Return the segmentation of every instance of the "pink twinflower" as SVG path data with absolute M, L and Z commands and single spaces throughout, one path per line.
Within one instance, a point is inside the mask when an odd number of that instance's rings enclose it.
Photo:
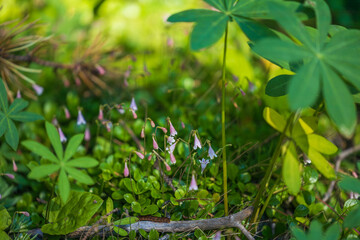
M 67 139 L 62 130 L 61 127 L 58 127 L 58 132 L 60 137 L 60 141 L 62 142 L 66 142 L 67 140 Z
M 27 217 L 31 216 L 30 215 L 29 212 L 24 211 L 20 211 L 17 213 L 22 214 Z
M 40 96 L 43 92 L 44 91 L 43 87 L 40 86 L 36 84 L 33 84 L 32 86 L 36 93 L 36 94 Z
M 150 119 L 150 120 L 151 125 L 154 129 L 155 125 L 154 121 Z
M 141 138 L 145 138 L 145 128 L 143 127 L 141 131 Z
M 16 98 L 21 98 L 21 96 L 22 98 L 21 93 L 19 89 L 17 92 L 17 94 Z
M 124 172 L 124 176 L 127 177 L 129 176 L 129 170 L 127 164 L 127 162 L 125 162 Z
M 194 145 L 193 149 L 196 150 L 197 148 L 201 149 L 202 147 L 200 141 L 197 136 L 195 132 L 194 137 Z
M 135 111 L 139 110 L 138 109 L 134 98 L 133 97 L 130 105 L 130 109 L 134 110 Z
M 105 69 L 101 66 L 100 65 L 96 65 L 96 68 L 99 74 L 100 75 L 104 75 L 106 73 Z
M 208 155 L 210 158 L 211 159 L 216 158 L 214 157 L 218 157 L 217 156 L 213 149 L 212 148 L 210 144 L 209 146 Z
M 201 175 L 209 162 L 209 160 L 202 158 L 204 159 L 200 160 L 199 161 L 201 165 Z
M 198 188 L 196 180 L 194 174 L 192 174 L 192 179 L 190 184 L 189 191 L 194 190 L 194 191 L 198 190 Z
M 169 119 L 170 131 L 170 136 L 175 137 L 177 134 L 177 132 L 173 126 L 170 120 Z
M 135 151 L 135 153 L 140 159 L 144 159 L 144 155 L 142 153 Z
M 175 164 L 176 163 L 176 159 L 173 153 L 170 153 L 170 160 L 172 164 Z
M 165 134 L 167 133 L 167 129 L 163 127 L 159 127 L 161 126 L 157 127 L 162 130 Z
M 87 124 L 86 123 L 86 122 L 82 114 L 81 110 L 78 110 L 78 112 L 77 125 Z
M 216 232 L 216 233 L 213 239 L 216 240 L 220 240 L 221 238 L 221 231 L 220 231 Z
M 99 109 L 98 120 L 100 120 L 100 121 L 104 119 L 103 114 L 103 110 L 101 106 Z
M 64 112 L 66 119 L 70 119 L 71 116 L 69 111 L 65 106 L 64 108 Z
M 5 173 L 6 174 L 2 174 L 11 179 L 12 179 L 16 178 L 15 177 L 13 174 Z
M 158 149 L 158 145 L 155 139 L 154 134 L 152 138 L 153 140 L 153 147 L 156 151 Z
M 137 119 L 137 115 L 135 111 L 136 110 L 130 109 L 132 113 L 134 119 Z
M 12 159 L 13 167 L 13 171 L 16 172 L 17 172 L 18 168 L 14 159 Z
M 84 136 L 85 141 L 90 141 L 91 137 L 91 135 L 89 127 L 87 126 L 85 131 Z
M 164 163 L 167 171 L 171 171 L 171 167 L 165 162 Z

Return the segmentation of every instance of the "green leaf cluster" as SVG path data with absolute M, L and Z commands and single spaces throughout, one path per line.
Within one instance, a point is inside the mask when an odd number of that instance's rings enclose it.
M 330 11 L 324 0 L 311 0 L 310 5 L 315 9 L 317 29 L 306 27 L 301 22 L 291 10 L 280 4 L 276 3 L 268 4 L 268 8 L 271 14 L 274 18 L 287 33 L 291 37 L 273 38 L 264 39 L 253 46 L 253 50 L 260 55 L 271 61 L 296 72 L 296 75 L 284 75 L 276 77 L 269 82 L 266 92 L 272 96 L 279 96 L 287 94 L 290 106 L 292 110 L 313 106 L 320 97 L 323 97 L 328 115 L 338 127 L 341 133 L 349 137 L 354 131 L 356 124 L 356 112 L 354 100 L 351 94 L 350 88 L 350 84 L 360 90 L 360 81 L 358 77 L 360 73 L 360 31 L 354 30 L 340 29 L 330 25 L 331 21 Z M 278 63 L 283 62 L 289 63 L 289 67 Z
M 33 167 L 28 177 L 30 178 L 38 180 L 56 172 L 58 173 L 58 181 L 59 193 L 63 202 L 66 203 L 70 193 L 70 184 L 68 178 L 68 174 L 80 183 L 90 185 L 94 183 L 90 176 L 75 168 L 90 168 L 98 165 L 98 161 L 90 157 L 81 157 L 70 160 L 80 145 L 84 137 L 84 134 L 77 134 L 70 139 L 64 154 L 59 134 L 55 127 L 50 123 L 46 121 L 45 128 L 46 126 L 46 131 L 56 155 L 55 155 L 45 146 L 35 141 L 28 140 L 22 142 L 22 145 L 34 153 L 51 162 L 52 163 Z
M 74 231 L 78 228 L 88 223 L 88 222 L 101 206 L 103 201 L 100 197 L 93 194 L 87 192 L 83 192 L 71 191 L 69 195 L 68 200 L 66 204 L 62 204 L 62 198 L 58 197 L 55 198 L 50 201 L 50 206 L 49 223 L 42 226 L 41 230 L 45 233 L 52 235 L 64 235 Z
M 298 240 L 317 240 L 321 239 L 332 240 L 338 240 L 340 237 L 341 231 L 341 227 L 336 223 L 332 224 L 324 233 L 322 229 L 323 227 L 321 223 L 315 220 L 311 222 L 310 227 L 310 228 L 307 234 L 304 231 L 297 227 L 292 227 L 291 229 L 292 233 L 295 237 Z
M 180 12 L 173 15 L 168 18 L 168 22 L 195 22 L 195 25 L 191 34 L 190 43 L 190 47 L 194 50 L 199 50 L 210 46 L 218 41 L 223 35 L 227 27 L 228 22 L 235 20 L 238 25 L 251 41 L 256 41 L 266 37 L 276 36 L 273 32 L 261 24 L 255 21 L 255 19 L 271 19 L 272 17 L 269 11 L 267 3 L 273 4 L 275 2 L 281 5 L 285 5 L 295 11 L 301 4 L 294 2 L 286 2 L 279 0 L 244 0 L 240 1 L 232 0 L 206 0 L 204 1 L 219 11 L 214 11 L 206 9 L 193 9 Z
M 344 227 L 352 228 L 359 227 L 360 225 L 360 205 L 358 202 L 357 205 L 354 209 L 350 211 L 344 220 Z M 352 177 L 346 176 L 338 184 L 341 189 L 348 191 L 355 192 L 359 194 L 360 194 L 360 180 Z
M 6 142 L 10 145 L 13 150 L 17 149 L 19 141 L 19 134 L 17 129 L 13 121 L 25 122 L 29 122 L 43 119 L 43 117 L 37 114 L 23 111 L 28 105 L 28 102 L 20 98 L 16 98 L 10 106 L 8 106 L 8 102 L 6 90 L 3 81 L 0 76 L 0 137 L 5 134 L 5 138 Z
M 11 238 L 6 234 L 4 230 L 10 226 L 11 224 L 11 217 L 5 208 L 1 208 L 3 209 L 0 209 L 0 239 L 6 240 L 10 240 Z

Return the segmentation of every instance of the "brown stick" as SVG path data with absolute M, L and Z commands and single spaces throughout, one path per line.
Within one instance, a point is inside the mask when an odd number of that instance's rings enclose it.
M 208 230 L 214 230 L 226 228 L 239 228 L 242 232 L 248 239 L 252 240 L 254 239 L 241 223 L 244 220 L 249 217 L 252 213 L 254 207 L 249 207 L 239 212 L 225 217 L 218 218 L 206 219 L 187 221 L 170 221 L 170 223 L 165 223 L 146 221 L 140 221 L 132 224 L 124 225 L 117 225 L 115 226 L 121 228 L 129 232 L 133 230 L 137 231 L 141 229 L 145 230 L 146 232 L 150 232 L 151 229 L 155 229 L 159 232 L 183 232 L 194 231 L 195 229 Z M 108 225 L 100 225 L 94 229 L 92 226 L 87 226 L 81 227 L 74 232 L 67 235 L 68 238 L 80 238 L 86 234 L 88 236 L 94 235 L 103 236 L 108 236 L 114 234 L 112 230 L 112 226 Z M 40 229 L 29 230 L 28 234 L 33 235 L 37 235 L 42 236 L 43 234 Z

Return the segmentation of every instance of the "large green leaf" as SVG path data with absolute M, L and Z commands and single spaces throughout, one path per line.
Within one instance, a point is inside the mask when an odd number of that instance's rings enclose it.
M 94 167 L 98 165 L 98 161 L 93 158 L 89 157 L 81 157 L 67 162 L 66 165 L 67 166 L 71 167 L 84 168 L 89 168 Z
M 331 142 L 325 138 L 319 135 L 315 134 L 309 134 L 308 136 L 307 134 L 307 138 L 309 146 L 310 146 L 319 152 L 324 154 L 329 155 L 335 154 L 338 150 L 338 148 Z
M 5 139 L 7 143 L 11 146 L 13 150 L 16 150 L 18 146 L 19 141 L 19 137 L 18 132 L 15 125 L 12 120 L 11 121 L 8 117 L 6 120 L 7 125 L 7 129 L 5 133 Z
M 312 60 L 311 62 L 303 66 L 291 80 L 289 86 L 288 92 L 289 94 L 288 98 L 290 106 L 292 110 L 296 110 L 299 108 L 304 108 L 310 106 L 314 104 L 319 95 L 320 89 L 320 72 L 319 65 L 317 60 Z
M 66 203 L 68 199 L 70 192 L 70 184 L 68 179 L 64 168 L 60 169 L 60 172 L 58 180 L 59 194 L 63 203 Z
M 73 156 L 80 145 L 84 137 L 84 134 L 78 134 L 74 136 L 69 140 L 69 141 L 66 148 L 65 152 L 64 161 L 67 161 Z
M 280 75 L 271 79 L 267 84 L 265 89 L 265 93 L 270 96 L 275 97 L 277 97 L 282 96 L 287 94 L 287 91 L 290 80 L 293 75 Z
M 45 125 L 47 134 L 54 149 L 56 154 L 60 161 L 62 161 L 63 157 L 63 150 L 58 131 L 56 129 L 51 123 L 48 122 L 47 121 Z
M 224 33 L 226 28 L 227 22 L 230 18 L 227 16 L 222 14 L 221 16 L 211 17 L 209 17 L 201 21 L 197 22 L 191 34 L 190 43 L 190 45 L 191 49 L 195 50 L 199 50 L 206 47 L 210 46 L 216 42 L 222 37 Z
M 358 207 L 354 209 L 348 214 L 344 220 L 344 227 L 351 228 L 356 228 L 360 226 L 360 206 L 358 206 Z
M 226 8 L 223 1 L 221 0 L 203 0 L 207 3 L 217 9 L 223 12 L 227 11 L 226 10 Z
M 47 148 L 43 145 L 37 142 L 29 140 L 25 141 L 23 141 L 22 144 L 24 146 L 29 150 L 34 153 L 42 157 L 55 163 L 58 163 L 59 161 L 55 155 Z
M 70 195 L 66 204 L 63 204 L 61 199 L 58 197 L 51 200 L 50 205 L 49 223 L 44 225 L 41 229 L 44 233 L 52 235 L 64 235 L 74 231 L 78 228 L 85 225 L 97 211 L 104 201 L 99 197 L 90 193 L 86 192 L 81 192 L 71 191 Z
M 21 122 L 29 122 L 39 120 L 43 120 L 43 118 L 42 116 L 35 113 L 27 112 L 21 112 L 17 113 L 12 113 L 8 116 L 12 119 Z
M 6 125 L 7 121 L 6 123 L 7 118 L 5 116 L 1 111 L 0 114 L 0 137 L 4 134 L 7 128 L 7 123 Z
M 8 108 L 7 92 L 6 91 L 3 80 L 0 76 L 0 109 L 4 112 L 6 113 Z
M 38 180 L 51 174 L 60 169 L 60 167 L 59 165 L 51 164 L 46 164 L 48 165 L 43 165 L 34 167 L 32 168 L 30 174 L 27 176 L 32 179 L 36 179 Z
M 91 178 L 91 177 L 84 173 L 74 168 L 70 167 L 66 167 L 66 172 L 77 181 L 84 184 L 90 185 L 94 184 L 94 182 Z
M 267 38 L 276 38 L 277 36 L 276 34 L 267 27 L 261 24 L 254 21 L 249 20 L 245 18 L 241 18 L 236 16 L 234 16 L 235 21 L 237 22 L 241 29 L 252 42 L 256 42 L 262 39 Z
M 297 194 L 300 190 L 301 184 L 301 178 L 300 165 L 296 151 L 295 145 L 294 145 L 292 141 L 289 145 L 289 146 L 285 155 L 283 163 L 282 172 L 283 178 L 285 183 L 288 188 L 290 194 L 297 195 Z
M 219 12 L 211 11 L 213 10 L 203 9 L 192 9 L 190 10 L 186 10 L 172 15 L 166 20 L 169 22 L 190 22 L 205 21 L 209 19 L 209 17 L 213 17 L 218 18 L 224 16 L 224 14 Z
M 331 225 L 326 231 L 324 237 L 324 239 L 329 240 L 338 240 L 340 238 L 341 232 L 341 228 L 339 224 L 337 223 L 335 223 Z
M 28 106 L 28 102 L 20 98 L 16 98 L 10 106 L 8 110 L 7 114 L 11 115 L 12 114 L 17 113 L 21 111 L 27 107 Z
M 339 187 L 346 191 L 359 193 L 360 195 L 360 180 L 352 177 L 346 176 L 345 175 L 344 179 L 343 179 L 338 183 Z
M 0 230 L 4 230 L 10 226 L 12 221 L 11 218 L 11 217 L 5 208 L 1 207 L 0 212 Z
M 314 7 L 316 14 L 317 18 L 316 19 L 317 23 L 317 27 L 319 31 L 317 44 L 318 42 L 318 49 L 321 49 L 326 39 L 330 28 L 331 20 L 331 15 L 330 10 L 326 3 L 322 0 L 315 0 L 315 7 Z
M 356 125 L 356 111 L 354 101 L 345 83 L 341 80 L 339 76 L 328 67 L 323 64 L 322 66 L 323 86 L 323 91 L 327 111 L 330 117 L 339 128 L 342 133 L 347 136 L 350 136 L 354 130 Z

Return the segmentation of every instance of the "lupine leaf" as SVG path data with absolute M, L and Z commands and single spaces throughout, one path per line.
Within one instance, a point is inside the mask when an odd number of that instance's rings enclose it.
M 71 167 L 84 168 L 89 168 L 94 167 L 98 165 L 98 161 L 93 158 L 89 157 L 80 157 L 73 160 L 67 162 L 66 165 L 67 166 Z
M 265 89 L 265 93 L 270 96 L 275 97 L 279 97 L 287 94 L 287 91 L 290 80 L 293 75 L 278 75 L 270 80 L 267 84 Z
M 7 126 L 6 122 L 7 118 L 5 116 L 1 111 L 0 114 L 0 137 L 4 134 L 7 128 Z
M 267 38 L 276 38 L 277 36 L 275 33 L 268 28 L 261 24 L 247 19 L 234 16 L 235 21 L 237 22 L 241 29 L 252 42 L 256 42 L 262 39 Z
M 3 82 L 3 80 L 0 76 L 0 109 L 5 113 L 7 112 L 8 108 L 8 103 L 6 90 Z
M 43 120 L 44 118 L 42 116 L 35 113 L 27 112 L 21 112 L 17 113 L 12 113 L 8 116 L 12 119 L 21 122 L 29 122 L 39 120 Z
M 28 106 L 28 102 L 22 99 L 18 98 L 16 98 L 10 106 L 8 110 L 8 114 L 10 115 L 14 113 L 17 113 L 21 111 L 27 107 Z
M 63 203 L 66 203 L 68 199 L 70 192 L 70 184 L 68 179 L 64 168 L 63 167 L 60 171 L 59 178 L 58 177 L 59 194 L 61 199 Z
M 67 161 L 73 156 L 80 145 L 84 137 L 84 134 L 78 134 L 74 136 L 69 140 L 69 141 L 66 148 L 64 158 L 65 163 Z
M 217 9 L 223 12 L 227 11 L 226 10 L 224 4 L 221 0 L 203 0 L 207 3 Z
M 341 232 L 341 228 L 339 224 L 337 223 L 335 223 L 331 225 L 326 231 L 324 237 L 324 239 L 329 240 L 338 240 L 340 237 Z
M 315 220 L 311 222 L 310 227 L 308 234 L 307 239 L 312 240 L 316 240 L 323 239 L 322 227 L 321 223 L 316 220 Z
M 55 127 L 52 124 L 48 122 L 46 122 L 45 127 L 46 127 L 46 131 L 50 141 L 54 149 L 56 154 L 60 161 L 62 161 L 63 157 L 63 152 L 62 145 L 61 143 L 59 134 Z
M 318 61 L 316 59 L 305 65 L 299 70 L 295 76 L 293 76 L 290 82 L 288 91 L 289 95 L 288 97 L 291 109 L 294 110 L 307 107 L 313 105 L 318 97 L 320 92 L 320 71 Z
M 289 145 L 285 155 L 283 163 L 282 172 L 283 178 L 286 185 L 288 188 L 290 194 L 296 195 L 300 191 L 301 183 L 301 179 L 300 164 L 298 160 L 298 157 L 296 152 L 295 145 L 291 142 Z
M 59 165 L 51 164 L 46 164 L 48 165 L 43 165 L 34 167 L 32 168 L 30 174 L 27 176 L 32 179 L 36 179 L 38 180 L 51 174 L 58 170 L 59 170 L 60 166 Z
M 90 185 L 94 184 L 94 181 L 86 174 L 74 168 L 70 167 L 66 167 L 66 172 L 75 179 L 79 182 L 85 184 Z
M 16 150 L 18 146 L 19 141 L 19 137 L 18 132 L 15 125 L 11 119 L 7 118 L 6 117 L 7 129 L 5 133 L 5 139 L 7 143 L 11 146 L 13 150 Z
M 322 48 L 322 47 L 324 43 L 327 38 L 327 35 L 329 31 L 331 22 L 331 15 L 330 10 L 326 3 L 324 1 L 320 0 L 315 0 L 315 6 L 314 8 L 316 13 L 317 19 L 316 17 L 317 25 L 317 29 L 319 30 L 318 39 L 318 49 Z
M 194 50 L 199 50 L 206 47 L 210 46 L 218 41 L 223 35 L 225 31 L 226 25 L 229 18 L 228 16 L 224 15 L 223 15 L 219 17 L 209 17 L 199 22 L 197 22 L 191 34 L 190 43 L 191 49 Z
M 169 22 L 192 22 L 203 21 L 209 19 L 209 17 L 221 17 L 225 15 L 222 13 L 206 9 L 192 9 L 190 10 L 186 10 L 172 15 L 166 20 Z
M 322 64 L 323 82 L 323 92 L 327 111 L 330 117 L 339 128 L 340 132 L 347 136 L 350 136 L 354 130 L 356 125 L 356 111 L 354 101 L 345 83 L 341 80 L 339 76 L 328 67 Z
M 24 146 L 29 150 L 34 153 L 42 157 L 55 163 L 58 163 L 59 161 L 55 155 L 46 147 L 38 142 L 27 140 L 28 141 L 23 141 L 22 144 Z

